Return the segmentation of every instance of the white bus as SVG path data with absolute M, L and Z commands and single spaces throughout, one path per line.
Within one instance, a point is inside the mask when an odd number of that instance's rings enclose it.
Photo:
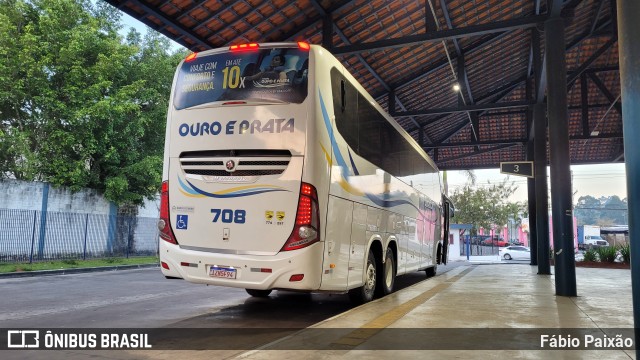
M 382 109 L 335 57 L 322 47 L 301 43 L 246 44 L 191 54 L 179 65 L 174 80 L 167 121 L 160 217 L 160 256 L 162 272 L 168 278 L 181 278 L 194 283 L 244 288 L 252 296 L 268 296 L 273 289 L 319 292 L 349 293 L 353 301 L 364 302 L 393 291 L 395 276 L 420 269 L 435 275 L 437 264 L 446 262 L 449 203 L 442 194 L 439 174 L 435 164 L 410 136 Z M 421 191 L 411 186 L 410 177 L 420 174 Z

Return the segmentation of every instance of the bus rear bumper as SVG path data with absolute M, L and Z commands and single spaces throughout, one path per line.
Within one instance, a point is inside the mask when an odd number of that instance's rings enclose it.
M 323 252 L 323 242 L 319 242 L 302 249 L 283 252 L 268 256 L 227 254 L 184 249 L 177 245 L 169 243 L 160 239 L 160 261 L 165 263 L 169 268 L 161 267 L 162 272 L 165 276 L 182 278 L 190 282 L 203 284 L 261 290 L 274 289 L 284 289 L 313 291 L 319 289 L 321 279 Z M 212 267 L 219 269 L 227 269 L 224 274 L 235 278 L 216 277 L 220 272 L 212 271 Z M 304 275 L 301 280 L 292 281 L 293 275 Z

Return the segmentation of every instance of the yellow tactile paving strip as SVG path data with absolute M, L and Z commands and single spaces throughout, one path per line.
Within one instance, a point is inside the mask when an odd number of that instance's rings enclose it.
M 382 330 L 394 323 L 413 310 L 453 284 L 470 272 L 474 270 L 475 266 L 472 266 L 453 277 L 393 309 L 374 319 L 358 328 L 347 335 L 332 343 L 336 345 L 357 347 L 362 344 Z

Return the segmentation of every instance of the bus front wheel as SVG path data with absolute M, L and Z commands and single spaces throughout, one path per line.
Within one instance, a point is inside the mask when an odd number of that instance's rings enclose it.
M 363 286 L 353 289 L 349 291 L 349 297 L 353 303 L 360 304 L 368 302 L 373 300 L 376 288 L 377 278 L 377 272 L 376 259 L 374 254 L 372 250 L 369 250 L 366 265 L 364 270 L 365 272 L 364 282 Z

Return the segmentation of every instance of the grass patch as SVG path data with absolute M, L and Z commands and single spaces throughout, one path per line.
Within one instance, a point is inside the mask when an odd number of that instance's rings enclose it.
M 26 271 L 53 270 L 76 268 L 85 268 L 106 266 L 125 265 L 143 264 L 158 263 L 158 257 L 152 256 L 148 256 L 144 257 L 113 258 L 82 260 L 67 260 L 35 262 L 31 264 L 25 263 L 0 264 L 0 273 L 4 273 Z

